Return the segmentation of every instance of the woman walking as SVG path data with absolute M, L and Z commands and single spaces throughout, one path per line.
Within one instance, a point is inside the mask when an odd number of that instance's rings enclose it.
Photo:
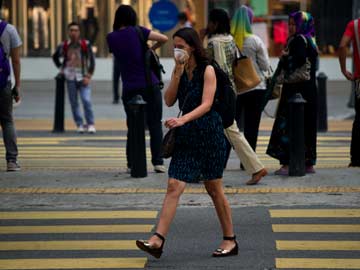
M 234 37 L 237 46 L 246 56 L 250 57 L 258 74 L 261 79 L 261 82 L 253 88 L 237 96 L 236 113 L 236 118 L 238 125 L 243 121 L 244 135 L 254 151 L 256 150 L 258 134 L 262 111 L 262 105 L 266 88 L 264 73 L 268 71 L 270 67 L 270 63 L 268 53 L 264 43 L 261 38 L 253 34 L 252 31 L 251 26 L 253 18 L 253 12 L 249 7 L 242 5 L 236 12 L 231 21 L 231 32 Z
M 284 83 L 277 113 L 267 150 L 267 154 L 279 160 L 282 167 L 274 173 L 280 175 L 288 175 L 289 155 L 289 114 L 288 101 L 295 93 L 300 93 L 306 101 L 304 105 L 304 119 L 305 159 L 306 173 L 315 173 L 314 166 L 316 162 L 317 119 L 317 99 L 316 76 L 316 66 L 318 54 L 317 46 L 315 41 L 314 20 L 310 13 L 299 11 L 289 15 L 289 35 L 286 48 L 281 56 L 279 64 L 287 75 L 291 75 L 298 68 L 302 67 L 308 59 L 311 63 L 310 76 L 310 80 L 294 83 Z
M 162 98 L 159 85 L 159 81 L 153 73 L 151 75 L 151 85 L 149 86 L 146 80 L 145 72 L 144 53 L 142 41 L 137 30 L 141 31 L 144 39 L 157 42 L 152 47 L 154 50 L 159 47 L 169 39 L 165 35 L 151 31 L 149 29 L 136 25 L 137 19 L 136 13 L 132 7 L 128 5 L 120 5 L 116 12 L 113 27 L 113 32 L 109 33 L 107 37 L 108 46 L 110 51 L 114 56 L 120 70 L 123 87 L 122 99 L 127 117 L 127 121 L 130 112 L 128 102 L 135 96 L 140 94 L 147 103 L 145 109 L 146 119 L 150 134 L 150 145 L 152 157 L 152 162 L 155 172 L 162 173 L 166 172 L 163 162 L 161 151 L 161 145 L 163 136 L 161 123 L 162 115 Z M 129 149 L 129 135 L 126 149 L 128 170 L 130 171 L 132 158 Z
M 208 40 L 207 52 L 209 57 L 215 60 L 229 77 L 234 89 L 236 89 L 233 76 L 233 64 L 236 58 L 236 45 L 232 36 L 230 33 L 230 20 L 226 11 L 222 9 L 212 9 L 209 15 L 209 20 L 207 28 Z M 256 185 L 263 177 L 267 175 L 267 171 L 250 145 L 245 137 L 241 132 L 240 132 L 235 120 L 232 125 L 224 130 L 225 135 L 241 161 L 245 169 L 252 177 L 245 183 L 248 185 Z
M 214 204 L 223 232 L 223 240 L 219 247 L 212 255 L 217 258 L 238 254 L 238 247 L 234 234 L 230 207 L 224 193 L 222 181 L 223 169 L 226 153 L 226 147 L 221 118 L 219 114 L 211 108 L 213 103 L 216 87 L 216 77 L 213 67 L 209 65 L 199 37 L 196 31 L 190 28 L 184 28 L 177 31 L 173 36 L 175 59 L 175 66 L 170 83 L 165 93 L 165 101 L 168 106 L 173 106 L 177 100 L 183 111 L 182 117 L 166 119 L 165 126 L 171 129 L 176 127 L 176 136 L 175 149 L 170 163 L 169 172 L 168 186 L 155 234 L 146 241 L 139 239 L 136 243 L 139 248 L 157 258 L 161 256 L 166 236 L 169 230 L 170 225 L 174 217 L 179 199 L 184 190 L 187 183 L 196 183 L 201 179 Z

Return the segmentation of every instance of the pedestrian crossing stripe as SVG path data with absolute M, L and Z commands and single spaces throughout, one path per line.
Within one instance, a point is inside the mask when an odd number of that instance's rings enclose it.
M 68 258 L 46 259 L 0 259 L 0 269 L 3 270 L 34 269 L 38 270 L 47 269 L 123 269 L 121 268 L 130 269 L 135 269 L 144 268 L 146 264 L 147 260 L 146 258 L 138 258 L 135 257 L 131 258 Z
M 360 259 L 342 258 L 275 258 L 276 264 L 276 269 L 360 269 Z M 330 240 L 319 240 L 318 236 L 316 240 L 276 240 L 276 249 L 280 251 L 345 251 L 360 251 L 360 241 L 348 241 L 342 240 L 338 241 Z M 271 218 L 310 218 L 314 219 L 321 218 L 360 218 L 360 209 L 269 209 Z M 360 233 L 360 224 L 272 224 L 273 232 L 280 233 L 297 233 L 301 232 L 306 233 Z
M 339 250 L 348 251 L 356 251 L 360 250 L 360 241 L 323 241 L 325 240 L 319 241 L 294 241 L 283 240 L 279 241 L 276 241 L 276 246 L 277 250 L 307 250 L 330 251 L 341 251 Z
M 67 225 L 39 226 L 0 226 L 0 234 L 44 234 L 73 233 L 134 233 L 147 233 L 151 232 L 154 227 L 153 225 L 145 224 L 131 224 L 129 225 Z
M 271 218 L 359 218 L 360 216 L 360 209 L 271 209 L 270 212 Z
M 85 240 L 75 241 L 69 240 L 64 241 L 10 241 L 12 242 L 2 241 L 0 243 L 0 251 L 38 251 L 42 250 L 51 251 L 64 251 L 87 250 L 138 250 L 136 245 L 135 240 L 91 240 L 89 241 Z
M 360 269 L 360 259 L 336 259 L 314 258 L 276 258 L 276 269 L 348 269 L 346 270 L 353 269 Z
M 33 219 L 37 220 L 38 219 L 130 219 L 153 218 L 153 219 L 157 217 L 157 211 L 31 211 L 25 212 L 0 212 L 0 220 L 6 220 Z
M 272 227 L 273 232 L 280 233 L 298 233 L 302 232 L 315 233 L 360 233 L 360 224 L 273 224 Z
M 0 194 L 139 194 L 143 193 L 146 194 L 162 194 L 166 193 L 166 188 L 0 188 Z M 247 194 L 270 193 L 355 193 L 360 192 L 360 186 L 352 187 L 338 187 L 284 187 L 280 188 L 276 187 L 272 188 L 258 187 L 234 188 L 224 188 L 225 194 Z M 184 192 L 186 194 L 207 194 L 205 187 L 195 188 L 187 187 Z M 0 219 L 3 217 L 0 211 Z M 279 215 L 276 211 L 274 215 Z

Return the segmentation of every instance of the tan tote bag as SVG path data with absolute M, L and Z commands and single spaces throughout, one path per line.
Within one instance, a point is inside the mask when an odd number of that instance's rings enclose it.
M 256 86 L 261 82 L 261 80 L 255 69 L 253 64 L 251 58 L 247 57 L 248 56 L 243 55 L 239 48 L 237 48 L 236 51 L 236 58 L 233 65 L 233 74 L 237 92 L 237 94 L 240 94 L 255 87 Z

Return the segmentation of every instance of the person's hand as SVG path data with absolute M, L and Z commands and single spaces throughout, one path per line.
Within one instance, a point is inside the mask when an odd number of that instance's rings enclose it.
M 349 80 L 354 80 L 354 77 L 352 73 L 347 70 L 342 70 L 343 75 Z
M 186 64 L 188 60 L 188 56 L 186 55 L 185 55 L 181 58 L 183 59 L 175 59 L 175 63 L 174 74 L 175 77 L 180 78 L 182 75 L 184 71 L 185 65 Z
M 91 77 L 89 75 L 85 75 L 87 76 L 84 76 L 83 81 L 83 85 L 85 86 L 89 85 L 90 81 L 91 81 Z
M 165 127 L 169 128 L 170 129 L 184 125 L 185 123 L 182 118 L 170 118 L 165 121 Z
M 20 100 L 20 91 L 19 87 L 15 86 L 14 86 L 11 93 L 12 93 L 12 96 L 16 102 L 19 102 Z

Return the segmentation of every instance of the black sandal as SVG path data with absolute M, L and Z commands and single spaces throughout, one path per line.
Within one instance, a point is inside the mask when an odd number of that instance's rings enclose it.
M 234 235 L 233 237 L 229 237 L 225 236 L 224 235 L 223 240 L 233 241 L 235 242 L 235 246 L 230 250 L 226 250 L 221 248 L 216 249 L 214 253 L 211 255 L 214 257 L 224 257 L 238 255 L 238 244 L 236 240 L 236 236 Z
M 158 238 L 162 240 L 162 243 L 160 247 L 159 248 L 155 248 L 150 245 L 147 240 L 137 240 L 136 243 L 137 247 L 142 250 L 148 253 L 158 259 L 161 257 L 163 251 L 163 247 L 165 242 L 165 238 L 160 234 L 156 232 L 153 234 L 158 237 Z

